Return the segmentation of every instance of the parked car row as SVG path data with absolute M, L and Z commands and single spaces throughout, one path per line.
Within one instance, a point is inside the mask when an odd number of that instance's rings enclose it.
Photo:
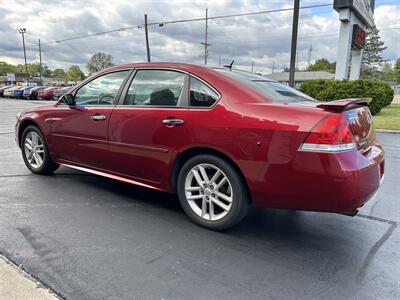
M 21 99 L 25 99 L 36 100 L 34 99 L 43 100 L 56 100 L 62 95 L 72 88 L 71 86 L 66 87 L 54 86 L 46 87 L 48 86 L 0 86 L 0 97 L 4 97 Z

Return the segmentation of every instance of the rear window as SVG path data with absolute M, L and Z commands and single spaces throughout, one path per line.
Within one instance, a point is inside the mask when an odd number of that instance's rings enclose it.
M 217 71 L 222 73 L 227 76 L 237 80 L 251 88 L 256 90 L 270 99 L 276 102 L 287 103 L 301 102 L 308 101 L 317 101 L 309 96 L 295 89 L 275 81 L 269 80 L 262 76 L 255 74 L 237 70 L 233 71 L 225 69 L 216 69 Z

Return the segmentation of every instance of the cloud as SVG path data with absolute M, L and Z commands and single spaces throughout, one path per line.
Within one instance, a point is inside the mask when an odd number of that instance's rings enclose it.
M 253 0 L 231 1 L 133 1 L 127 0 L 25 1 L 10 0 L 0 2 L 1 32 L 0 59 L 13 63 L 23 63 L 23 55 L 21 37 L 17 29 L 24 26 L 27 30 L 26 39 L 28 62 L 38 62 L 38 38 L 42 39 L 43 62 L 53 68 L 67 68 L 72 64 L 78 64 L 85 70 L 86 63 L 93 53 L 100 51 L 113 55 L 115 64 L 143 61 L 146 59 L 144 31 L 138 28 L 87 38 L 55 43 L 56 40 L 144 23 L 144 13 L 148 14 L 149 22 L 162 22 L 183 19 L 204 17 L 206 7 L 211 16 L 260 11 L 290 7 L 293 1 L 257 1 Z M 209 20 L 209 65 L 227 64 L 234 58 L 236 66 L 249 69 L 253 61 L 256 72 L 269 73 L 274 64 L 275 71 L 289 65 L 292 15 L 291 11 L 281 12 L 240 17 Z M 152 60 L 157 61 L 178 61 L 204 63 L 204 48 L 200 43 L 204 41 L 205 21 L 190 22 L 148 27 Z M 337 49 L 337 37 L 340 25 L 337 12 L 330 7 L 301 10 L 299 25 L 298 50 L 298 67 L 306 67 L 310 56 L 311 61 L 320 58 L 335 60 Z M 378 28 L 382 28 L 381 35 L 388 48 L 384 54 L 386 59 L 395 60 L 399 54 L 400 30 L 390 29 L 400 27 L 400 5 L 390 0 L 376 6 L 375 17 Z M 302 0 L 302 5 L 321 4 L 316 0 Z
M 380 35 L 383 41 L 385 41 L 385 45 L 387 48 L 384 53 L 384 58 L 388 60 L 393 61 L 400 57 L 400 5 L 383 5 L 376 8 L 375 13 L 375 22 L 380 30 Z

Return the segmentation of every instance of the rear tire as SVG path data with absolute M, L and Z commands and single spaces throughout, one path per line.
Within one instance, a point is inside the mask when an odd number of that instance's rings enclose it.
M 247 215 L 250 205 L 250 203 L 247 190 L 242 178 L 231 164 L 219 157 L 212 155 L 199 155 L 193 157 L 186 162 L 181 169 L 178 178 L 177 186 L 179 199 L 183 209 L 189 218 L 195 223 L 206 228 L 213 230 L 222 230 L 227 229 L 233 226 L 243 219 Z
M 29 170 L 33 173 L 42 175 L 51 174 L 57 169 L 58 169 L 59 165 L 54 162 L 49 151 L 47 144 L 43 135 L 37 126 L 29 125 L 23 132 L 21 139 L 21 150 L 22 154 L 25 164 Z

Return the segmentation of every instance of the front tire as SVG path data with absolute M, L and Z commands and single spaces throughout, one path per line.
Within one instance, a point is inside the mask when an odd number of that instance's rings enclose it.
M 241 177 L 232 165 L 219 157 L 212 155 L 198 155 L 188 160 L 183 166 L 180 171 L 177 184 L 179 200 L 186 214 L 194 223 L 212 230 L 223 230 L 232 227 L 240 221 L 247 215 L 250 205 L 249 199 L 246 187 Z
M 45 175 L 52 173 L 60 166 L 54 162 L 49 151 L 47 144 L 41 132 L 37 126 L 29 125 L 23 132 L 21 139 L 21 149 L 23 158 L 26 166 L 32 173 Z

